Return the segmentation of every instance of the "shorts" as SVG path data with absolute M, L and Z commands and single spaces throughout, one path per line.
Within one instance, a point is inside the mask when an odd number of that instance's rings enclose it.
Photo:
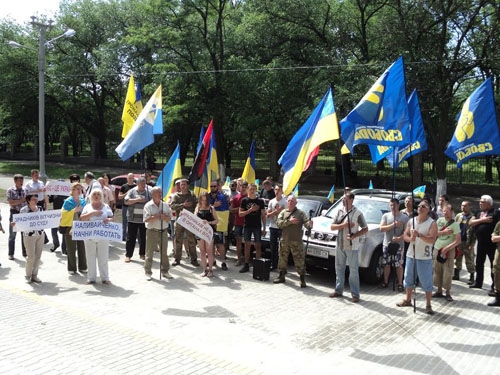
M 382 263 L 384 265 L 392 265 L 396 268 L 398 268 L 402 266 L 402 248 L 401 245 L 399 249 L 397 252 L 394 256 L 391 256 L 388 251 L 388 247 L 387 246 L 383 246 Z
M 261 241 L 262 231 L 260 227 L 244 227 L 244 241 L 246 242 L 250 242 L 252 238 L 252 233 L 254 236 L 254 243 L 260 243 Z
M 224 244 L 224 232 L 214 232 L 214 244 Z
M 405 288 L 411 288 L 415 287 L 415 281 L 418 274 L 418 279 L 422 288 L 426 292 L 433 292 L 433 260 L 431 259 L 420 260 L 418 259 L 416 260 L 410 257 L 407 257 L 405 267 L 404 280 L 404 284 Z M 417 268 L 416 269 L 417 275 L 414 274 L 414 267 Z M 416 267 L 415 266 L 416 261 Z
M 243 237 L 243 226 L 234 226 L 234 230 L 233 232 L 235 237 Z

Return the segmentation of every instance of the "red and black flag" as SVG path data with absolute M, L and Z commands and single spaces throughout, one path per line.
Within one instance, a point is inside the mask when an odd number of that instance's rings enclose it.
M 188 177 L 190 184 L 198 180 L 202 177 L 207 160 L 209 154 L 211 137 L 212 136 L 213 120 L 212 118 L 209 125 L 201 143 L 196 156 L 191 170 Z

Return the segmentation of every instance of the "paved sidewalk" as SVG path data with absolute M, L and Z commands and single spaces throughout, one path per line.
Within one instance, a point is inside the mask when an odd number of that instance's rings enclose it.
M 333 287 L 333 279 L 323 271 L 307 276 L 308 287 L 300 290 L 298 277 L 291 268 L 285 284 L 277 285 L 253 280 L 250 272 L 242 275 L 230 260 L 228 272 L 216 268 L 214 279 L 200 278 L 201 269 L 185 263 L 171 269 L 174 280 L 159 280 L 158 259 L 153 264 L 154 280 L 146 281 L 137 249 L 132 263 L 124 263 L 124 243 L 112 243 L 110 254 L 110 276 L 114 285 L 85 285 L 85 275 L 68 276 L 65 257 L 58 251 L 52 254 L 46 244 L 39 275 L 43 284 L 26 284 L 23 277 L 25 261 L 21 256 L 19 238 L 16 248 L 16 261 L 7 260 L 7 234 L 0 234 L 0 332 L 0 373 L 5 374 L 215 374 L 332 374 L 336 373 L 405 374 L 496 374 L 500 353 L 500 309 L 487 308 L 487 290 L 472 290 L 467 287 L 465 271 L 460 282 L 453 282 L 454 303 L 441 300 L 432 302 L 437 315 L 427 316 L 424 312 L 425 303 L 422 291 L 418 292 L 416 313 L 410 308 L 399 308 L 394 305 L 404 297 L 390 288 L 383 290 L 362 284 L 360 304 L 353 304 L 348 297 L 339 300 L 327 298 Z M 7 204 L 0 203 L 5 228 L 7 224 Z

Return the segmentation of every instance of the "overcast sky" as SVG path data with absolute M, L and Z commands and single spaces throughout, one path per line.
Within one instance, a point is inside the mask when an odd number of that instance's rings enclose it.
M 3 0 L 0 9 L 0 18 L 12 17 L 17 23 L 22 24 L 31 21 L 30 16 L 34 15 L 36 16 L 41 15 L 45 15 L 53 17 L 54 13 L 58 10 L 60 0 Z

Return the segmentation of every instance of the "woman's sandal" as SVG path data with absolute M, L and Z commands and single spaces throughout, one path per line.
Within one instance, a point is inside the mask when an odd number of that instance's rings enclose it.
M 398 292 L 404 292 L 404 286 L 402 284 L 398 284 Z
M 209 270 L 206 275 L 208 278 L 209 278 L 213 277 L 213 271 L 211 270 Z
M 381 289 L 383 289 L 388 287 L 388 284 L 384 282 L 381 282 L 383 283 L 379 284 L 378 288 Z

